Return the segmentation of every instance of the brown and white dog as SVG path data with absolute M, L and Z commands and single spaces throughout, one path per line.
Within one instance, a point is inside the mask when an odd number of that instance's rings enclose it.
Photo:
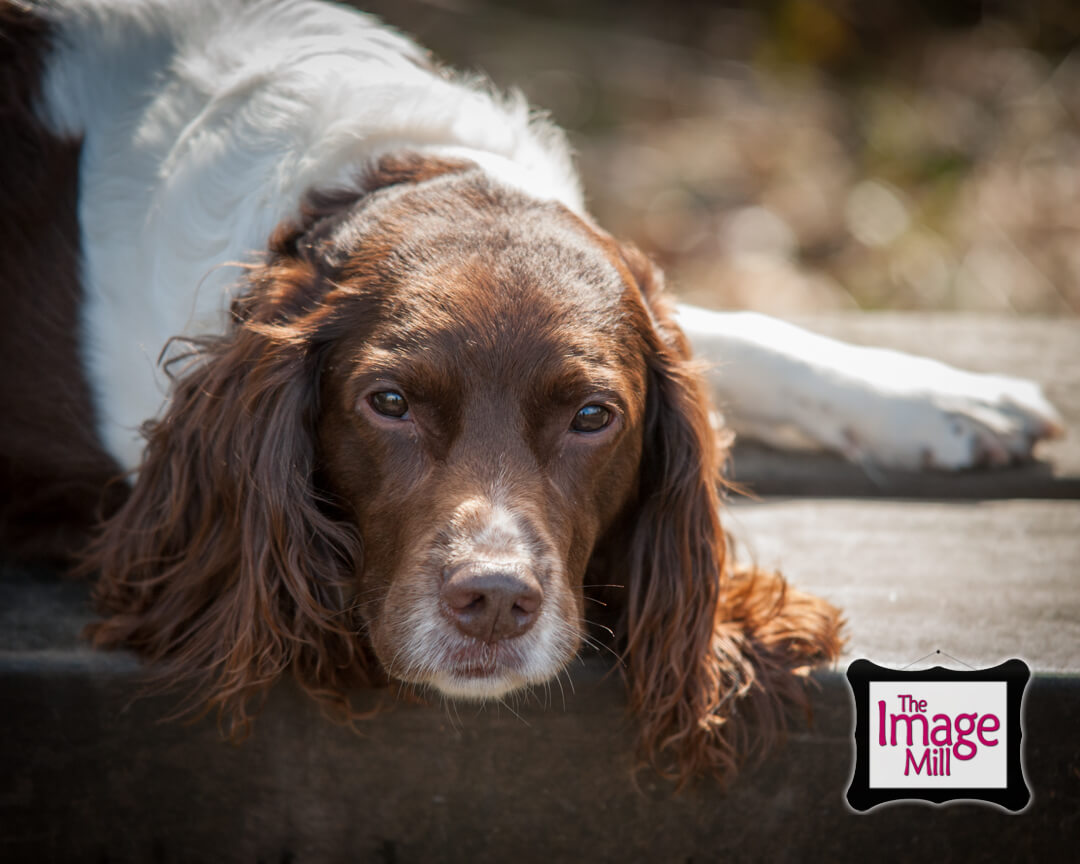
M 778 576 L 732 565 L 719 519 L 722 443 L 710 425 L 708 394 L 682 330 L 703 353 L 728 362 L 716 386 L 743 430 L 769 438 L 781 426 L 820 446 L 851 450 L 886 465 L 955 467 L 1025 454 L 1057 421 L 1033 384 L 960 372 L 914 358 L 837 344 L 759 316 L 673 309 L 649 260 L 606 234 L 588 218 L 563 136 L 520 101 L 440 69 L 412 42 L 362 13 L 312 0 L 73 0 L 7 3 L 0 5 L 0 219 L 3 509 L 0 538 L 10 553 L 73 556 L 84 571 L 99 571 L 95 643 L 138 650 L 168 683 L 186 685 L 238 733 L 248 726 L 247 702 L 288 671 L 319 698 L 343 699 L 348 687 L 399 679 L 457 698 L 490 699 L 557 677 L 589 636 L 585 597 L 606 601 L 646 756 L 682 777 L 731 765 L 735 706 L 767 735 L 800 692 L 798 671 L 839 653 L 839 613 L 824 601 L 787 589 Z

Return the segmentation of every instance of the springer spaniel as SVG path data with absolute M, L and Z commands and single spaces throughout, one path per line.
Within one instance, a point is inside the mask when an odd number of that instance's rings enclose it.
M 348 687 L 398 679 L 456 698 L 487 700 L 557 676 L 590 636 L 587 597 L 606 601 L 645 755 L 679 777 L 727 768 L 742 737 L 732 718 L 754 716 L 761 734 L 781 724 L 783 705 L 801 698 L 800 670 L 838 655 L 840 616 L 827 602 L 787 588 L 779 576 L 732 564 L 719 518 L 723 438 L 711 426 L 705 383 L 687 345 L 725 366 L 713 385 L 739 430 L 768 439 L 789 435 L 891 466 L 955 468 L 1027 455 L 1033 440 L 1056 432 L 1057 418 L 1033 384 L 960 372 L 923 359 L 839 344 L 760 316 L 674 308 L 658 272 L 640 252 L 609 237 L 588 217 L 563 135 L 521 102 L 437 67 L 417 45 L 367 15 L 314 0 L 64 0 L 38 3 L 7 0 L 0 5 L 1 260 L 3 268 L 3 507 L 0 538 L 11 553 L 73 555 L 81 571 L 97 572 L 95 644 L 132 647 L 241 734 L 250 700 L 289 671 L 316 697 L 343 702 Z

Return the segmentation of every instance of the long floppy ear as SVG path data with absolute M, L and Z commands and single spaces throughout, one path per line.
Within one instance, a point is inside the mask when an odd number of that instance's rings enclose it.
M 351 187 L 310 194 L 295 224 L 285 224 L 270 238 L 268 264 L 251 269 L 248 292 L 234 303 L 232 324 L 223 336 L 191 340 L 186 371 L 175 377 L 166 415 L 145 425 L 146 448 L 130 497 L 83 554 L 82 573 L 100 572 L 94 600 L 104 619 L 87 628 L 96 645 L 132 647 L 151 662 L 151 682 L 161 688 L 189 687 L 187 708 L 217 709 L 219 721 L 232 737 L 242 737 L 251 725 L 247 704 L 289 668 L 312 695 L 347 718 L 352 715 L 344 692 L 350 687 L 384 680 L 353 615 L 352 581 L 362 555 L 358 530 L 336 513 L 317 484 L 316 427 L 322 358 L 353 319 L 340 314 L 363 297 L 336 285 L 326 270 L 335 266 L 334 231 L 371 193 L 468 169 L 468 162 L 405 154 L 378 159 Z
M 805 704 L 801 673 L 809 666 L 838 656 L 841 645 L 839 613 L 825 601 L 790 590 L 779 575 L 733 565 L 720 519 L 722 462 L 727 442 L 710 426 L 709 401 L 700 368 L 690 360 L 688 343 L 672 318 L 670 301 L 663 295 L 659 272 L 638 249 L 624 248 L 623 256 L 640 287 L 653 318 L 650 334 L 649 385 L 639 496 L 627 546 L 628 600 L 623 628 L 626 640 L 624 652 L 632 710 L 639 720 L 642 752 L 661 772 L 682 782 L 705 772 L 731 776 L 737 756 L 768 745 L 784 724 L 788 704 Z
M 350 595 L 347 583 L 360 559 L 359 541 L 352 527 L 333 517 L 315 484 L 314 427 L 318 411 L 318 378 L 325 335 L 340 304 L 326 301 L 328 286 L 315 263 L 295 255 L 297 231 L 281 231 L 273 242 L 275 258 L 250 274 L 250 292 L 234 304 L 232 324 L 225 335 L 193 342 L 184 373 L 175 378 L 167 414 L 145 425 L 146 446 L 131 495 L 86 552 L 84 571 L 101 571 L 94 598 L 103 619 L 88 628 L 95 645 L 132 647 L 153 663 L 153 682 L 161 686 L 188 685 L 191 707 L 217 708 L 219 720 L 232 737 L 242 737 L 250 724 L 247 703 L 291 666 L 304 687 L 332 701 L 345 687 L 365 681 L 369 668 L 357 627 L 346 616 Z

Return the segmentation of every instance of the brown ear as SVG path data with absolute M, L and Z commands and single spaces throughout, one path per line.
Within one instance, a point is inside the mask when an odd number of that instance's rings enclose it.
M 371 191 L 396 185 L 421 183 L 444 175 L 461 173 L 474 166 L 464 160 L 439 157 L 417 153 L 394 153 L 382 157 L 365 173 L 361 187 L 367 191 Z
M 378 159 L 351 183 L 339 187 L 311 190 L 301 203 L 298 218 L 281 224 L 271 238 L 268 245 L 271 252 L 286 256 L 322 256 L 333 260 L 335 249 L 327 241 L 339 223 L 354 215 L 354 208 L 374 193 L 394 187 L 418 184 L 447 175 L 462 173 L 474 166 L 467 161 L 406 152 L 389 154 Z
M 690 361 L 688 343 L 671 316 L 671 303 L 663 294 L 659 273 L 639 251 L 630 247 L 623 253 L 653 316 L 649 363 L 649 388 L 638 508 L 631 526 L 627 563 L 629 598 L 624 625 L 626 665 L 632 710 L 639 717 L 642 752 L 663 773 L 683 781 L 706 772 L 731 775 L 737 755 L 767 743 L 783 725 L 786 704 L 806 701 L 798 674 L 805 666 L 837 656 L 840 646 L 838 612 L 825 602 L 787 589 L 780 575 L 733 567 L 719 516 L 723 447 L 709 421 L 709 403 L 700 368 Z M 741 725 L 749 714 L 757 728 Z
M 268 248 L 271 253 L 286 258 L 303 258 L 339 264 L 342 250 L 349 241 L 335 234 L 343 225 L 355 228 L 357 212 L 380 197 L 377 193 L 393 194 L 397 187 L 409 186 L 464 172 L 475 166 L 466 161 L 405 152 L 387 155 L 378 159 L 351 183 L 343 186 L 309 191 L 302 202 L 296 219 L 282 223 L 269 239 Z
M 365 652 L 347 615 L 350 593 L 347 585 L 361 552 L 354 529 L 331 516 L 315 484 L 314 440 L 321 344 L 318 335 L 335 312 L 333 304 L 317 303 L 320 278 L 313 265 L 294 259 L 282 259 L 252 273 L 253 291 L 235 306 L 235 319 L 227 335 L 195 343 L 186 370 L 176 379 L 166 415 L 145 425 L 146 448 L 130 497 L 89 548 L 84 569 L 101 571 L 94 598 L 103 619 L 88 629 L 97 646 L 131 646 L 152 663 L 157 684 L 189 686 L 191 703 L 218 709 L 219 719 L 233 736 L 243 735 L 249 723 L 247 702 L 290 667 L 309 690 L 336 691 L 365 678 Z

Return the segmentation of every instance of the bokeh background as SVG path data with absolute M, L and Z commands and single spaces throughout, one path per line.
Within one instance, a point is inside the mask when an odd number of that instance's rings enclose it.
M 451 66 L 487 73 L 501 87 L 518 86 L 571 134 L 593 214 L 610 231 L 638 243 L 663 265 L 680 296 L 699 303 L 794 315 L 843 309 L 949 310 L 1060 317 L 1080 312 L 1080 1 L 980 2 L 973 0 L 777 0 L 761 3 L 622 0 L 376 0 L 358 4 L 413 35 Z

